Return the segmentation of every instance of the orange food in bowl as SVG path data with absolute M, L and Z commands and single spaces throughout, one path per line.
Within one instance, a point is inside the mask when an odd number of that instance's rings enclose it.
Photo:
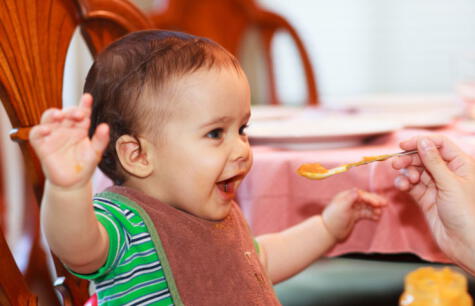
M 440 269 L 436 269 L 432 267 L 424 267 L 409 273 L 405 279 L 405 286 L 404 292 L 400 298 L 399 306 L 430 306 L 434 305 L 447 306 L 472 306 L 472 300 L 467 291 L 467 281 L 464 275 L 456 272 L 447 267 Z

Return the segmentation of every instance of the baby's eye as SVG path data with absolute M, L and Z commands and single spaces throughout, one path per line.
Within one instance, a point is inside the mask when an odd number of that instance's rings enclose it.
M 207 135 L 206 135 L 208 138 L 217 139 L 221 138 L 223 134 L 223 129 L 221 128 L 217 128 L 207 133 Z
M 239 134 L 242 135 L 246 135 L 246 130 L 249 126 L 250 125 L 246 124 L 242 126 L 241 126 L 239 130 Z

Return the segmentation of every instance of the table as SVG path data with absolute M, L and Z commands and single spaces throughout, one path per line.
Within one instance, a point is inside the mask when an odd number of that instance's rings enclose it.
M 351 169 L 347 172 L 319 181 L 309 180 L 296 174 L 296 170 L 302 163 L 317 162 L 328 168 L 359 160 L 363 156 L 378 155 L 400 151 L 399 142 L 412 136 L 434 132 L 447 135 L 469 153 L 475 156 L 475 132 L 464 130 L 460 124 L 454 123 L 447 127 L 435 130 L 415 129 L 403 129 L 375 139 L 370 143 L 347 148 L 307 151 L 285 150 L 262 146 L 253 146 L 254 164 L 249 174 L 244 180 L 238 192 L 238 202 L 255 235 L 280 231 L 300 222 L 312 215 L 320 213 L 336 193 L 354 187 L 377 193 L 387 198 L 389 202 L 383 213 L 379 222 L 364 220 L 355 225 L 354 230 L 344 242 L 338 244 L 328 252 L 327 256 L 336 256 L 348 253 L 413 253 L 425 260 L 437 262 L 450 262 L 434 242 L 421 211 L 407 192 L 398 191 L 393 184 L 397 171 L 391 168 L 391 161 L 377 162 Z

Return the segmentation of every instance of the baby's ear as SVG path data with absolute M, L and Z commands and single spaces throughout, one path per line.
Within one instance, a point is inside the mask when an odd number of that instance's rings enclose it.
M 140 178 L 148 177 L 153 171 L 153 163 L 151 159 L 153 147 L 148 141 L 142 138 L 138 138 L 128 135 L 122 135 L 116 142 L 116 151 L 120 162 L 125 171 L 134 176 Z

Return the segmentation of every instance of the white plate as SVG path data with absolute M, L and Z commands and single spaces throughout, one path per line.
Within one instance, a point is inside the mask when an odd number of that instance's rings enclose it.
M 428 109 L 441 106 L 451 106 L 455 103 L 457 103 L 457 97 L 454 93 L 442 94 L 420 93 L 415 94 L 393 93 L 384 93 L 380 94 L 373 94 L 354 96 L 340 97 L 334 98 L 330 97 L 324 98 L 324 104 L 330 106 L 334 105 L 343 106 L 350 106 L 369 107 L 378 109 L 389 109 L 393 110 L 400 109 L 407 109 L 412 110 L 415 108 L 421 108 Z
M 295 116 L 302 112 L 304 109 L 303 107 L 289 106 L 284 106 L 276 105 L 278 106 L 266 105 L 253 105 L 251 111 L 251 120 L 254 121 L 266 120 L 285 119 Z
M 323 118 L 318 118 L 312 119 L 308 117 L 302 117 L 286 120 L 273 120 L 253 122 L 247 131 L 252 145 L 267 145 L 275 147 L 293 149 L 324 149 L 346 147 L 358 145 L 362 143 L 368 138 L 392 132 L 402 127 L 397 121 L 362 118 L 352 115 L 331 115 Z
M 442 127 L 452 123 L 461 113 L 452 108 L 439 108 L 440 109 L 416 110 L 405 110 L 371 111 L 362 110 L 359 114 L 360 117 L 367 117 L 372 118 L 376 117 L 381 120 L 390 120 L 399 122 L 403 127 L 410 128 L 433 128 Z
M 428 128 L 441 127 L 452 123 L 454 119 L 462 115 L 464 111 L 463 103 L 453 94 L 374 94 L 364 96 L 344 98 L 327 101 L 329 107 L 336 106 L 341 107 L 352 108 L 363 115 L 378 116 L 382 119 L 395 120 L 400 122 L 404 127 L 417 128 Z

